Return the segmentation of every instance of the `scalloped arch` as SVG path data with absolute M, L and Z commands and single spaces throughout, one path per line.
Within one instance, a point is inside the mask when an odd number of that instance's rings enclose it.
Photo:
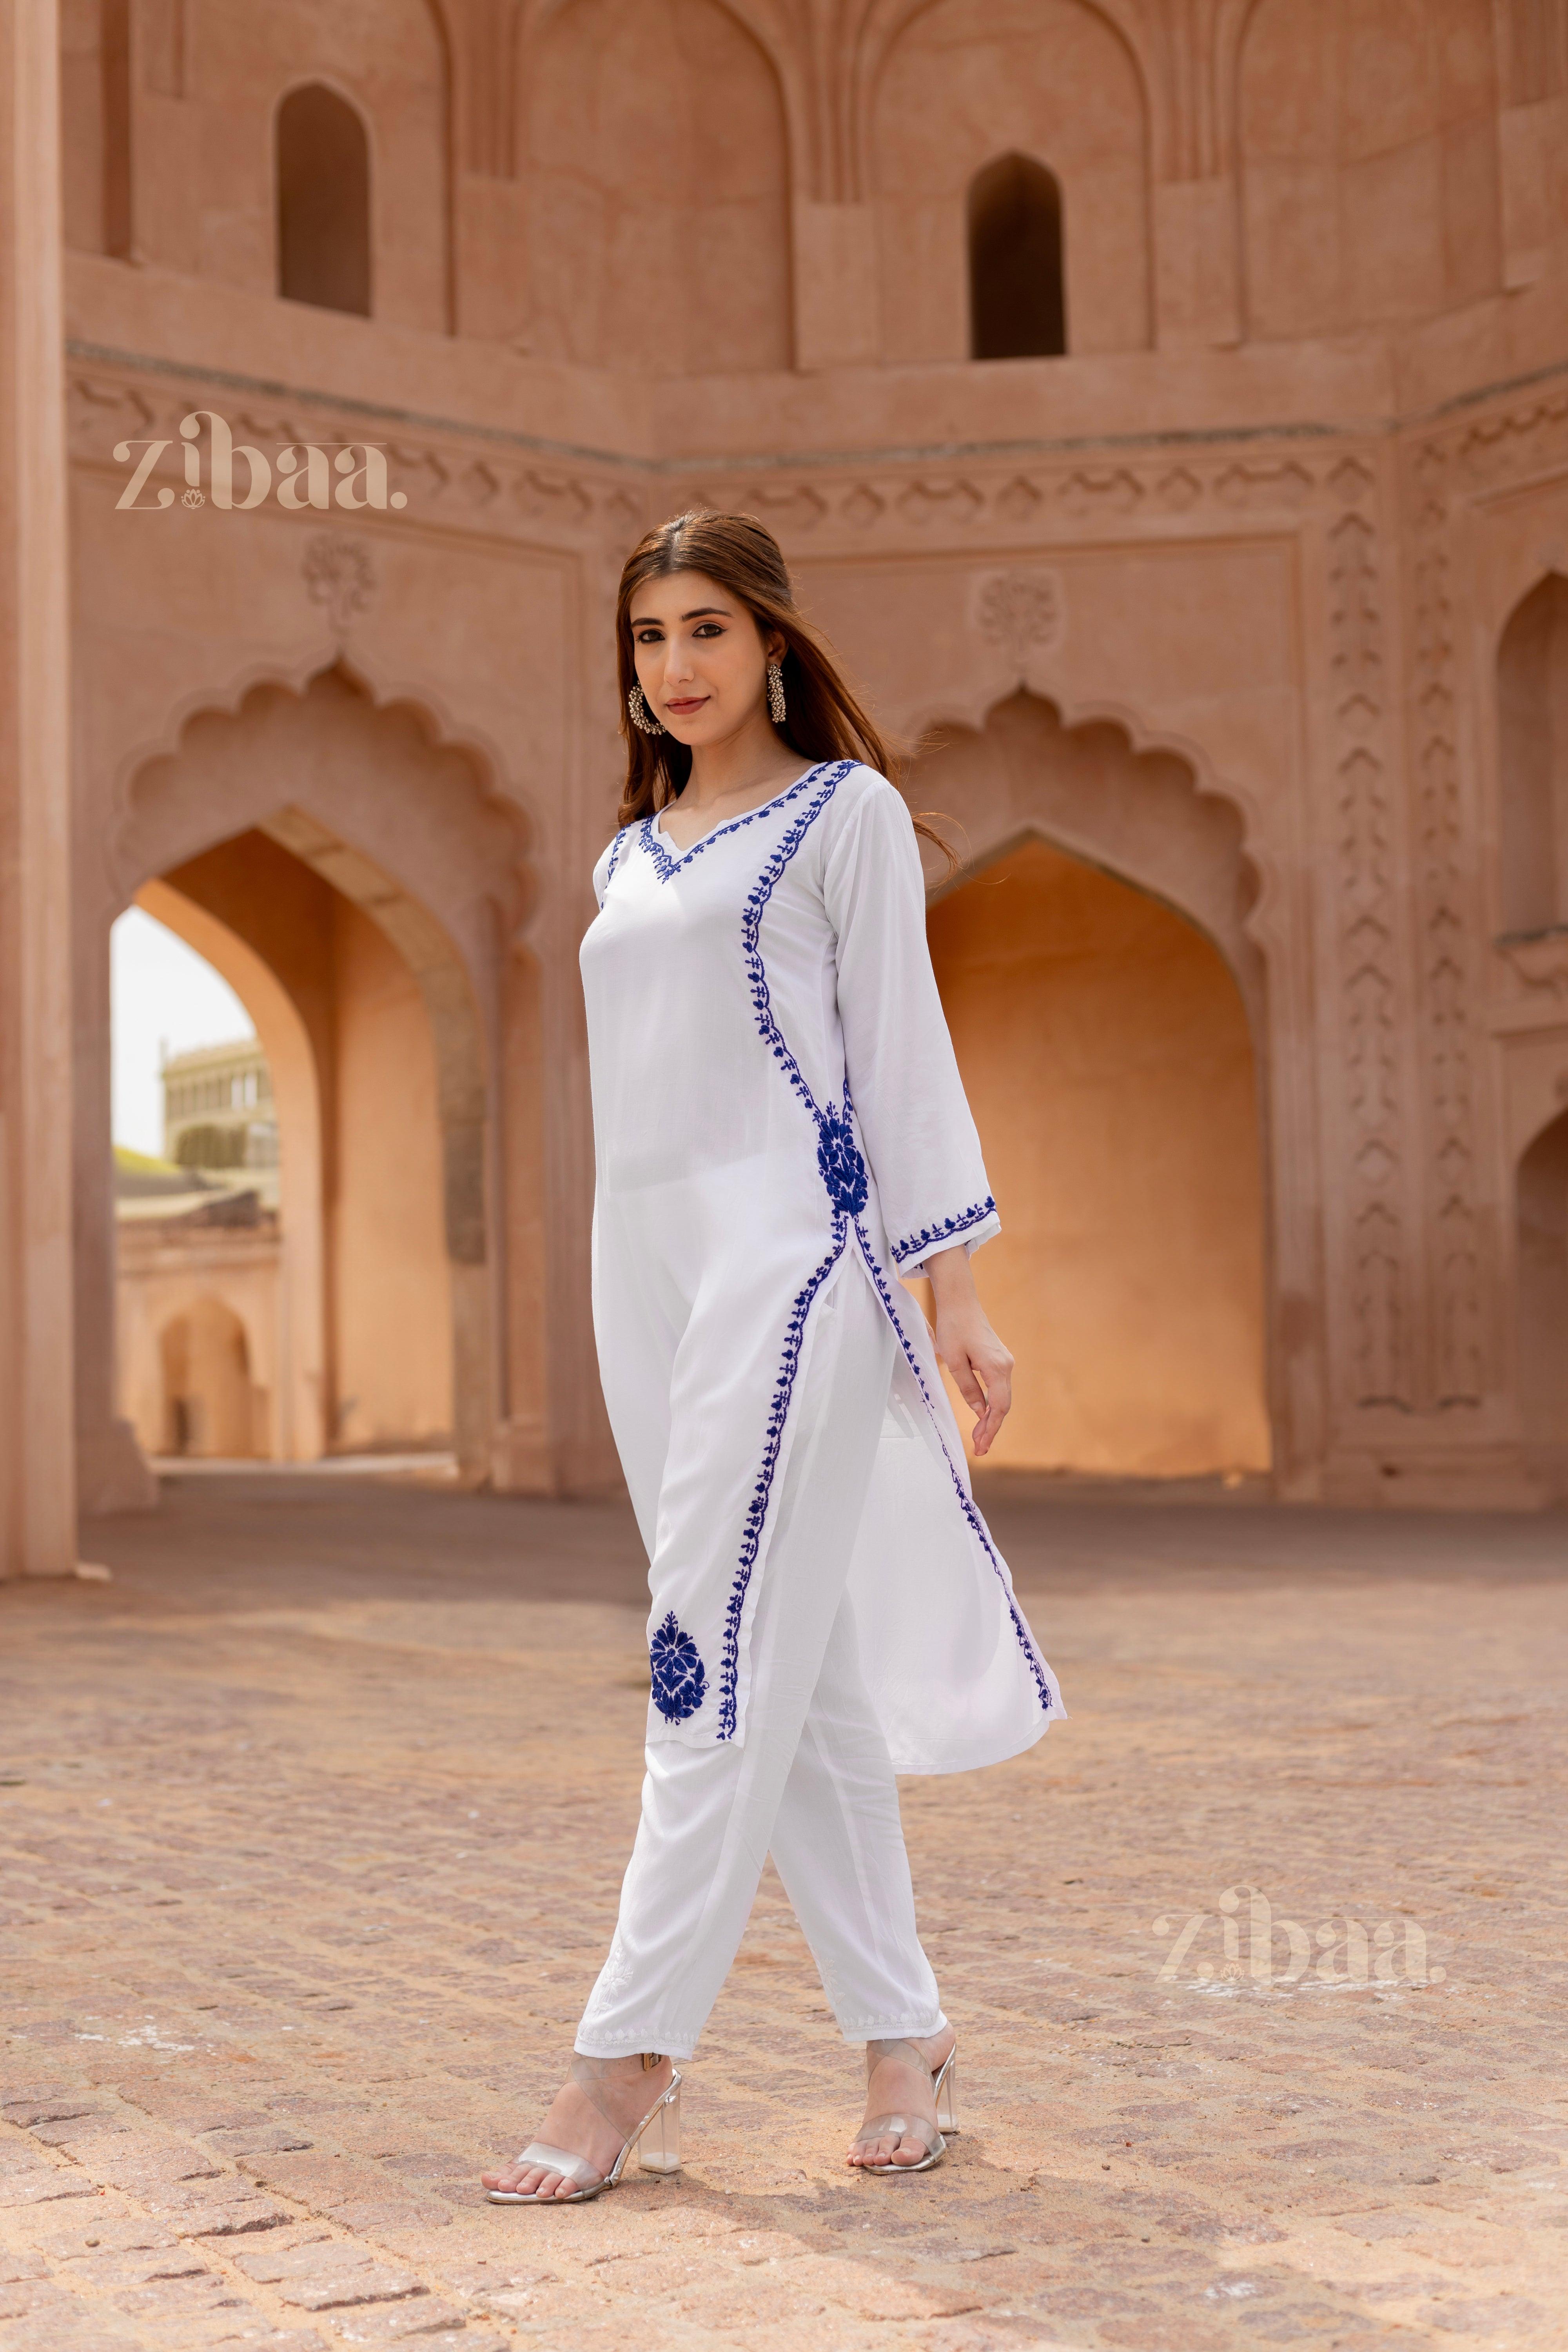
M 496 788 L 494 764 L 476 743 L 447 732 L 423 695 L 376 700 L 363 677 L 342 662 L 316 659 L 290 681 L 269 673 L 234 680 L 223 697 L 203 696 L 171 720 L 167 746 L 126 762 L 107 848 L 114 905 L 123 905 L 139 886 L 242 834 L 262 832 L 369 916 L 404 960 L 423 1000 L 434 1043 L 441 1146 L 443 1226 L 449 1272 L 453 1336 L 453 1419 L 460 1461 L 477 1474 L 487 1465 L 493 1424 L 495 1276 L 509 1243 L 490 1160 L 502 1103 L 507 952 L 528 912 L 532 882 L 525 812 Z
M 1047 690 L 1025 683 L 998 694 L 994 682 L 956 699 L 949 693 L 929 705 L 918 705 L 900 716 L 906 734 L 919 743 L 953 728 L 982 736 L 995 713 L 1020 698 L 1037 704 L 1053 717 L 1063 736 L 1071 737 L 1100 726 L 1119 733 L 1133 759 L 1165 757 L 1186 770 L 1188 787 L 1196 797 L 1216 801 L 1233 810 L 1239 824 L 1241 854 L 1253 881 L 1247 928 L 1260 947 L 1269 944 L 1279 885 L 1274 863 L 1265 847 L 1261 803 L 1253 790 L 1216 772 L 1202 743 L 1177 731 L 1151 728 L 1136 709 L 1111 698 L 1072 698 L 1057 685 Z
M 514 881 L 510 928 L 514 935 L 527 928 L 537 900 L 537 824 L 531 808 L 500 784 L 501 765 L 496 750 L 479 731 L 458 727 L 438 696 L 423 687 L 414 688 L 378 680 L 371 665 L 337 655 L 324 662 L 314 649 L 291 665 L 280 666 L 274 660 L 247 667 L 218 689 L 199 688 L 174 704 L 161 735 L 126 753 L 118 765 L 111 792 L 111 820 L 105 837 L 105 856 L 117 898 L 125 903 L 142 881 L 191 849 L 163 858 L 161 864 L 142 869 L 132 845 L 139 814 L 163 772 L 193 752 L 195 738 L 208 721 L 243 724 L 270 695 L 284 695 L 303 706 L 313 689 L 330 681 L 346 688 L 362 701 L 368 722 L 411 730 L 437 759 L 460 763 L 476 804 L 491 828 L 504 827 L 510 846 L 501 869 Z M 282 792 L 278 805 L 299 801 L 299 793 Z M 127 880 L 127 855 L 134 870 Z
M 904 782 L 911 804 L 925 806 L 931 798 L 965 828 L 969 842 L 958 887 L 1027 835 L 1040 837 L 1157 898 L 1207 934 L 1226 959 L 1243 991 L 1260 1051 L 1267 1045 L 1266 977 L 1270 926 L 1263 919 L 1267 874 L 1248 847 L 1242 803 L 1234 793 L 1207 783 L 1186 747 L 1138 735 L 1122 714 L 1102 710 L 1068 717 L 1054 699 L 1024 688 L 988 702 L 978 720 L 946 719 Z

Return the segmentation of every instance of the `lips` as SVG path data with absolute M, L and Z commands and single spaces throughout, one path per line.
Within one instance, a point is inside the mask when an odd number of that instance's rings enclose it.
M 664 709 L 670 714 L 679 716 L 690 715 L 704 707 L 707 698 L 668 698 Z

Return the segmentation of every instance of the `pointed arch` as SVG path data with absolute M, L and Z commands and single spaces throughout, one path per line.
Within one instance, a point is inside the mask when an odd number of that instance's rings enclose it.
M 911 806 L 941 808 L 954 823 L 963 864 L 958 875 L 931 892 L 933 935 L 948 902 L 993 874 L 1025 876 L 1035 866 L 1054 869 L 1050 886 L 1093 898 L 1089 882 L 1069 885 L 1058 871 L 1069 861 L 1080 875 L 1098 875 L 1177 919 L 1174 930 L 1151 913 L 1131 920 L 1131 931 L 1157 961 L 1167 943 L 1196 931 L 1211 952 L 1186 956 L 1190 1003 L 1211 1002 L 1223 1026 L 1226 1003 L 1236 1009 L 1225 1083 L 1238 1151 L 1249 1154 L 1246 1197 L 1257 1234 L 1250 1274 L 1237 1262 L 1227 1365 L 1215 1391 L 1231 1400 L 1216 1424 L 1237 1432 L 1247 1423 L 1247 1393 L 1266 1410 L 1272 1459 L 1287 1464 L 1289 1401 L 1280 1339 L 1279 1203 L 1275 1186 L 1273 1037 L 1263 870 L 1249 845 L 1240 803 L 1204 781 L 1195 763 L 1173 748 L 1138 741 L 1130 725 L 1106 716 L 1064 716 L 1056 703 L 1021 688 L 962 722 L 937 723 L 904 788 Z M 1114 890 L 1101 894 L 1113 928 L 1125 899 Z M 1256 1455 L 1245 1447 L 1230 1467 L 1257 1468 Z
M 538 1108 L 512 1103 L 516 1086 L 536 1082 L 538 1051 L 515 1040 L 516 1023 L 537 1019 L 537 992 L 519 988 L 520 929 L 533 896 L 526 817 L 500 791 L 476 747 L 443 739 L 427 710 L 405 701 L 375 702 L 353 675 L 336 664 L 296 688 L 265 679 L 186 714 L 170 748 L 141 760 L 130 773 L 108 849 L 117 909 L 150 879 L 174 873 L 177 883 L 223 848 L 229 877 L 211 867 L 211 889 L 231 888 L 232 906 L 206 898 L 207 910 L 244 929 L 232 870 L 258 841 L 359 911 L 410 974 L 432 1036 L 439 1129 L 438 1217 L 448 1266 L 458 1450 L 470 1477 L 488 1473 L 497 1428 L 542 1395 L 542 1343 L 536 1323 L 508 1317 L 508 1251 L 538 1252 L 542 1227 L 531 1213 L 509 1222 L 502 1194 L 499 1124 L 535 1133 Z M 542 1267 L 515 1276 L 536 1296 L 547 1288 Z
M 1521 1155 L 1515 1175 L 1516 1255 L 1515 1284 L 1516 1340 L 1521 1419 L 1531 1465 L 1553 1500 L 1568 1500 L 1568 1108 L 1544 1124 Z
M 1568 926 L 1568 577 L 1550 571 L 1516 604 L 1500 635 L 1496 665 L 1499 740 L 1499 912 L 1502 932 L 1518 938 Z
M 1064 355 L 1068 349 L 1061 186 L 1055 174 L 1035 157 L 1010 151 L 982 166 L 970 182 L 966 201 L 972 357 L 980 361 Z
M 371 151 L 368 125 L 353 100 L 321 79 L 296 83 L 279 100 L 274 117 L 277 290 L 279 298 L 369 318 L 372 310 L 373 267 Z

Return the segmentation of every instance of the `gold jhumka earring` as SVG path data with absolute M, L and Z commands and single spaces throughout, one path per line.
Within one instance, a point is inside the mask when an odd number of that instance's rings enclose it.
M 631 687 L 626 698 L 628 713 L 635 726 L 645 734 L 657 735 L 666 731 L 660 723 L 652 716 L 639 681 Z

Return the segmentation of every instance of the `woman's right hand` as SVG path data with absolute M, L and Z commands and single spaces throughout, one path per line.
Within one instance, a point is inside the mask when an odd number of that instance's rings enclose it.
M 975 1291 L 968 1250 L 962 1244 L 931 1255 L 922 1268 L 931 1284 L 935 1311 L 935 1344 L 940 1359 L 977 1418 L 970 1439 L 977 1458 L 987 1454 L 1011 1406 L 1014 1359 L 989 1323 Z

